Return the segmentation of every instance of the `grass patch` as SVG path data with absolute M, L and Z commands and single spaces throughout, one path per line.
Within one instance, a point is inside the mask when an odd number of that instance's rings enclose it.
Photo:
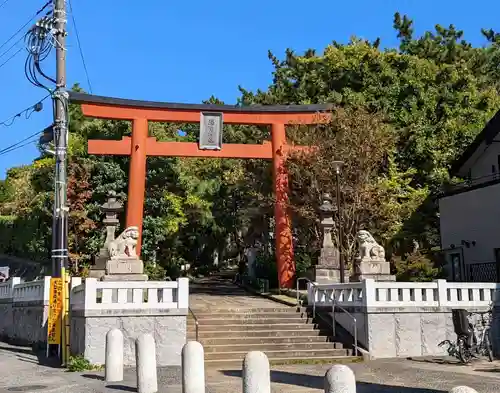
M 99 371 L 103 369 L 103 365 L 96 365 L 92 364 L 86 359 L 81 355 L 77 355 L 79 356 L 73 356 L 69 358 L 67 366 L 67 371 L 72 372 L 97 371 Z

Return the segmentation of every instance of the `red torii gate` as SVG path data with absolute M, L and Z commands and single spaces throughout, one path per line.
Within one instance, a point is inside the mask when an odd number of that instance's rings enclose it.
M 291 225 L 287 209 L 288 195 L 288 176 L 284 164 L 288 150 L 304 148 L 287 145 L 285 128 L 286 124 L 313 124 L 322 123 L 329 120 L 328 105 L 233 106 L 227 105 L 185 104 L 141 101 L 98 96 L 70 92 L 70 102 L 81 104 L 83 114 L 89 117 L 132 121 L 132 137 L 124 137 L 120 140 L 88 140 L 88 154 L 105 155 L 131 155 L 130 162 L 126 226 L 138 226 L 140 235 L 137 250 L 140 253 L 145 192 L 147 156 L 161 156 L 184 157 L 269 159 L 273 160 L 273 170 L 275 197 L 275 229 L 277 268 L 280 288 L 289 288 L 293 286 L 295 271 Z M 189 142 L 157 142 L 156 138 L 148 136 L 148 121 L 191 123 L 199 123 L 202 112 L 222 112 L 224 124 L 271 125 L 271 144 L 267 140 L 262 144 L 223 144 L 222 150 L 200 150 L 197 143 Z

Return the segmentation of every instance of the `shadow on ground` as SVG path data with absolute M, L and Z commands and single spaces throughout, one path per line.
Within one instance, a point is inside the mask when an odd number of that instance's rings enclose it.
M 443 364 L 447 365 L 460 366 L 468 367 L 470 366 L 461 362 L 457 359 L 450 357 L 446 357 L 440 356 L 438 357 L 409 357 L 406 359 L 415 362 L 425 363 L 438 364 Z
M 324 389 L 324 377 L 293 373 L 284 371 L 271 371 L 271 382 L 274 383 L 284 384 L 314 389 Z M 406 393 L 439 393 L 445 391 L 432 389 L 426 389 L 411 387 L 384 385 L 375 383 L 357 382 L 357 393 Z M 224 370 L 220 372 L 225 376 L 238 377 L 242 377 L 242 371 L 238 370 Z
M 82 374 L 81 376 L 84 378 L 89 379 L 103 381 L 105 380 L 105 377 L 101 375 L 91 374 Z
M 0 351 L 4 351 L 9 352 L 16 353 L 18 359 L 24 362 L 31 363 L 53 368 L 61 368 L 59 361 L 56 357 L 47 358 L 45 350 L 35 350 L 31 348 L 27 347 L 23 348 L 6 345 L 0 343 Z
M 28 347 L 24 348 L 14 347 L 6 345 L 0 343 L 0 350 L 3 351 L 11 352 L 19 354 L 34 354 L 33 349 Z
M 136 392 L 137 388 L 132 386 L 128 386 L 123 384 L 119 384 L 114 383 L 106 385 L 105 386 L 106 388 L 115 390 L 119 391 L 132 392 Z M 101 375 L 91 374 L 83 374 L 81 375 L 83 378 L 100 381 L 105 381 L 105 377 Z
M 132 392 L 136 392 L 137 390 L 137 388 L 124 385 L 106 385 L 106 388 L 121 391 Z
M 465 364 L 456 359 L 449 357 L 430 357 L 420 358 L 409 358 L 407 359 L 416 362 L 446 365 L 463 367 L 467 367 L 471 368 L 471 370 L 479 372 L 500 372 L 500 362 L 496 361 L 492 363 L 480 358 L 473 360 L 470 364 Z

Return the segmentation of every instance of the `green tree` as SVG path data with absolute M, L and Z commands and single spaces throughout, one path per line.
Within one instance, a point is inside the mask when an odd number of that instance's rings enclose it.
M 402 223 L 399 238 L 415 239 L 427 248 L 438 246 L 436 205 L 432 198 L 449 179 L 448 169 L 453 161 L 473 139 L 499 106 L 497 63 L 499 51 L 497 42 L 492 38 L 493 43 L 484 48 L 475 48 L 462 38 L 463 33 L 452 26 L 446 28 L 436 25 L 436 32 L 426 32 L 420 37 L 414 37 L 412 20 L 406 16 L 395 14 L 394 24 L 401 42 L 399 49 L 378 49 L 379 41 L 372 43 L 355 38 L 345 45 L 334 42 L 325 49 L 321 56 L 311 49 L 300 56 L 288 48 L 282 61 L 270 52 L 269 57 L 274 67 L 273 84 L 265 91 L 251 92 L 241 88 L 243 104 L 296 104 L 331 103 L 346 108 L 363 108 L 369 112 L 379 112 L 396 131 L 396 146 L 392 162 L 401 174 L 393 174 L 393 179 L 402 179 L 420 195 L 426 189 L 429 196 L 408 220 Z M 386 181 L 381 183 L 382 187 L 392 186 Z

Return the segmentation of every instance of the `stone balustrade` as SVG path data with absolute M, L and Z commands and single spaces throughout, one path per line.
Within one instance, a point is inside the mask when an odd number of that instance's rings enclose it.
M 104 364 L 105 333 L 111 328 L 122 329 L 125 341 L 131 343 L 142 334 L 149 334 L 154 337 L 158 346 L 157 355 L 160 366 L 180 365 L 182 347 L 186 340 L 186 322 L 189 306 L 189 279 L 180 277 L 177 281 L 98 281 L 93 278 L 87 278 L 84 282 L 79 278 L 72 278 L 70 302 L 71 308 L 71 336 L 70 345 L 72 353 L 82 354 L 93 363 Z M 126 365 L 133 365 L 135 361 L 135 345 L 128 345 L 124 352 L 124 361 Z
M 20 278 L 18 277 L 13 277 L 11 280 L 0 284 L 0 302 L 6 302 L 10 303 L 12 302 L 13 294 L 14 287 L 19 284 L 20 284 Z
M 132 342 L 140 335 L 146 333 L 152 335 L 159 346 L 158 361 L 160 365 L 180 365 L 182 347 L 186 341 L 186 319 L 189 307 L 189 279 L 181 278 L 176 281 L 153 282 L 149 281 L 98 281 L 93 278 L 72 278 L 70 296 L 70 344 L 72 355 L 81 354 L 94 363 L 103 363 L 106 332 L 112 327 L 121 328 L 127 342 Z M 0 284 L 0 339 L 23 345 L 34 344 L 45 344 L 47 340 L 47 325 L 51 277 L 45 277 L 41 280 L 21 283 L 19 278 L 13 276 L 9 281 Z M 127 366 L 134 363 L 135 349 L 133 345 L 126 347 L 123 360 Z
M 96 310 L 154 310 L 163 310 L 168 309 L 187 310 L 189 302 L 189 292 L 188 287 L 189 283 L 187 278 L 182 278 L 176 281 L 164 281 L 160 282 L 142 281 L 118 281 L 114 282 L 108 281 L 98 281 L 93 278 L 87 278 L 83 284 L 79 284 L 81 279 L 73 279 L 72 286 L 73 286 L 71 300 L 72 309 L 76 311 L 83 310 L 89 311 Z
M 486 311 L 499 300 L 500 284 L 492 283 L 461 283 L 438 280 L 431 282 L 384 282 L 367 279 L 361 282 L 340 284 L 326 284 L 308 283 L 308 304 L 316 309 L 332 313 L 334 320 L 354 336 L 353 316 L 356 320 L 358 343 L 367 350 L 371 358 L 419 356 L 426 355 L 444 355 L 445 348 L 437 345 L 444 340 L 456 340 L 451 315 L 451 309 L 461 308 L 473 312 Z M 494 349 L 500 349 L 500 342 L 499 338 L 500 320 L 496 317 L 497 311 L 494 312 L 492 331 Z M 331 307 L 335 302 L 336 308 Z
M 46 275 L 42 280 L 20 283 L 14 286 L 12 294 L 13 298 L 13 303 L 19 303 L 40 302 L 44 304 L 44 305 L 48 305 L 49 301 L 50 291 L 50 283 L 51 277 Z
M 5 340 L 20 344 L 24 344 L 43 343 L 46 339 L 46 327 L 48 315 L 48 310 L 50 287 L 50 275 L 40 280 L 22 283 L 18 277 L 13 277 L 7 282 L 0 284 L 0 337 Z
M 327 306 L 332 304 L 332 299 L 336 299 L 336 303 L 344 307 L 419 307 L 472 308 L 480 308 L 487 309 L 496 298 L 500 290 L 500 285 L 495 283 L 466 283 L 448 282 L 444 280 L 437 280 L 433 282 L 382 282 L 368 279 L 361 282 L 342 284 L 324 284 L 308 283 L 308 304 L 319 306 Z

